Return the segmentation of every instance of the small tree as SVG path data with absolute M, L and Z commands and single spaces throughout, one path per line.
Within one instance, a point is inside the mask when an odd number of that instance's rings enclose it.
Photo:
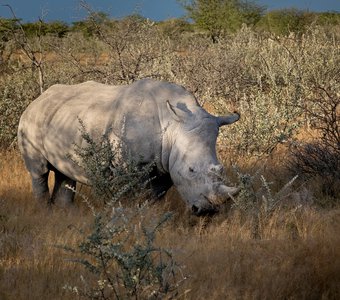
M 15 42 L 18 47 L 29 60 L 32 65 L 32 69 L 36 69 L 38 74 L 38 79 L 40 94 L 42 94 L 45 88 L 44 57 L 43 41 L 42 39 L 43 33 L 42 31 L 44 22 L 40 20 L 36 29 L 36 33 L 37 43 L 32 43 L 29 39 L 27 34 L 24 29 L 22 22 L 16 16 L 11 6 L 9 5 L 4 5 L 9 8 L 13 16 L 14 20 L 16 20 L 16 26 L 10 27 L 10 33 L 11 37 Z
M 73 22 L 72 31 L 76 32 L 80 32 L 79 31 L 83 33 L 85 37 L 91 37 L 95 35 L 99 32 L 96 30 L 97 26 L 107 24 L 112 23 L 108 16 L 109 15 L 104 12 L 95 12 L 91 10 L 90 12 L 88 9 L 88 15 L 84 20 Z M 82 5 L 88 7 L 83 1 Z M 94 23 L 98 25 L 96 26 L 93 26 Z
M 28 37 L 34 37 L 38 35 L 52 35 L 56 36 L 60 38 L 66 35 L 69 30 L 69 28 L 67 24 L 63 22 L 59 21 L 56 21 L 47 23 L 43 21 L 38 21 L 40 22 L 28 23 L 22 24 L 22 27 L 25 33 Z
M 88 4 L 82 2 L 83 7 L 89 15 L 88 19 L 88 23 L 97 40 L 103 44 L 108 55 L 108 64 L 110 64 L 110 68 L 106 70 L 105 78 L 105 82 L 117 84 L 129 84 L 139 79 L 147 77 L 158 77 L 160 72 L 161 63 L 158 61 L 164 59 L 166 52 L 170 50 L 166 40 L 162 37 L 155 23 L 137 14 L 130 15 L 120 20 L 111 20 L 107 22 L 102 22 L 96 18 L 96 14 Z
M 316 19 L 315 15 L 313 13 L 306 11 L 292 8 L 290 9 L 274 10 L 266 13 L 258 24 L 260 28 L 262 28 L 268 31 L 277 35 L 288 35 L 293 32 L 294 33 L 301 33 L 305 32 L 306 28 L 312 24 Z
M 8 62 L 11 55 L 12 55 L 12 51 L 8 51 L 8 47 L 7 46 L 8 44 L 11 40 L 11 33 L 12 31 L 17 29 L 17 24 L 18 20 L 16 19 L 4 19 L 0 18 L 0 68 L 4 67 Z
M 309 179 L 316 178 L 321 181 L 322 189 L 323 193 L 339 200 L 340 170 L 340 117 L 339 113 L 340 105 L 340 98 L 338 93 L 336 93 L 336 87 L 327 87 L 315 86 L 315 96 L 309 102 L 307 107 L 305 108 L 314 128 L 319 133 L 319 137 L 312 142 L 302 143 L 294 143 L 291 149 L 291 155 L 288 167 L 292 173 L 301 175 L 302 178 Z
M 208 32 L 214 42 L 216 42 L 220 36 L 227 33 L 234 32 L 244 24 L 251 25 L 255 24 L 259 21 L 264 8 L 250 1 L 234 0 L 182 0 L 181 3 L 188 13 L 188 17 L 194 21 L 198 28 L 205 30 Z
M 167 19 L 169 20 L 165 20 L 158 23 L 157 26 L 160 30 L 162 34 L 166 36 L 174 39 L 178 39 L 179 38 L 184 34 L 188 32 L 192 32 L 193 30 L 192 25 L 187 21 L 183 19 Z

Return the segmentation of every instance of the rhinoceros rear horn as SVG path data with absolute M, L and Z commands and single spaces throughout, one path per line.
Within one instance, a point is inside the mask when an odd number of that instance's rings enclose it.
M 217 117 L 217 120 L 219 127 L 226 125 L 231 124 L 239 120 L 240 118 L 240 114 L 236 112 L 233 112 L 235 113 L 225 116 L 223 116 Z

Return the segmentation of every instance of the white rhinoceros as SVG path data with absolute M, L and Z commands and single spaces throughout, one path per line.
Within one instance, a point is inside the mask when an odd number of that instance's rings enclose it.
M 75 85 L 53 85 L 38 98 L 30 104 L 21 117 L 18 130 L 18 142 L 27 168 L 31 175 L 34 197 L 52 202 L 69 203 L 73 201 L 74 193 L 64 185 L 75 187 L 77 181 L 88 185 L 90 183 L 84 171 L 68 157 L 74 155 L 75 145 L 83 147 L 85 142 L 79 129 L 79 119 L 83 121 L 88 133 L 94 137 L 107 134 L 113 144 L 123 140 L 131 156 L 139 159 L 141 164 L 154 161 L 157 166 L 152 174 L 157 176 L 153 182 L 153 186 L 157 194 L 166 192 L 173 184 L 195 214 L 201 214 L 217 210 L 214 200 L 217 196 L 227 197 L 238 192 L 238 188 L 225 186 L 216 174 L 222 172 L 222 167 L 216 156 L 216 141 L 220 126 L 236 122 L 240 118 L 237 113 L 222 117 L 216 117 L 210 114 L 199 105 L 194 96 L 181 86 L 167 82 L 144 79 L 130 85 L 116 86 L 105 85 L 91 81 Z M 55 172 L 55 184 L 50 198 L 48 187 L 48 175 L 51 170 Z

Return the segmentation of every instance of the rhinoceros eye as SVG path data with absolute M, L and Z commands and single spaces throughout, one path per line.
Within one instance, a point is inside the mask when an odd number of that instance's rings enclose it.
M 194 173 L 195 171 L 193 168 L 189 167 L 189 172 Z

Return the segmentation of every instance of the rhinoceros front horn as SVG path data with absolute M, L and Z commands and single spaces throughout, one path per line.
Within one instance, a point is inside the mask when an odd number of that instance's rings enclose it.
M 232 196 L 236 195 L 240 190 L 240 188 L 234 187 L 229 187 L 225 185 L 222 184 L 218 186 L 218 193 L 223 196 L 226 197 L 230 198 Z
M 235 113 L 225 116 L 221 116 L 217 117 L 217 120 L 219 127 L 226 125 L 231 124 L 239 120 L 240 118 L 240 114 L 236 112 L 233 112 Z

